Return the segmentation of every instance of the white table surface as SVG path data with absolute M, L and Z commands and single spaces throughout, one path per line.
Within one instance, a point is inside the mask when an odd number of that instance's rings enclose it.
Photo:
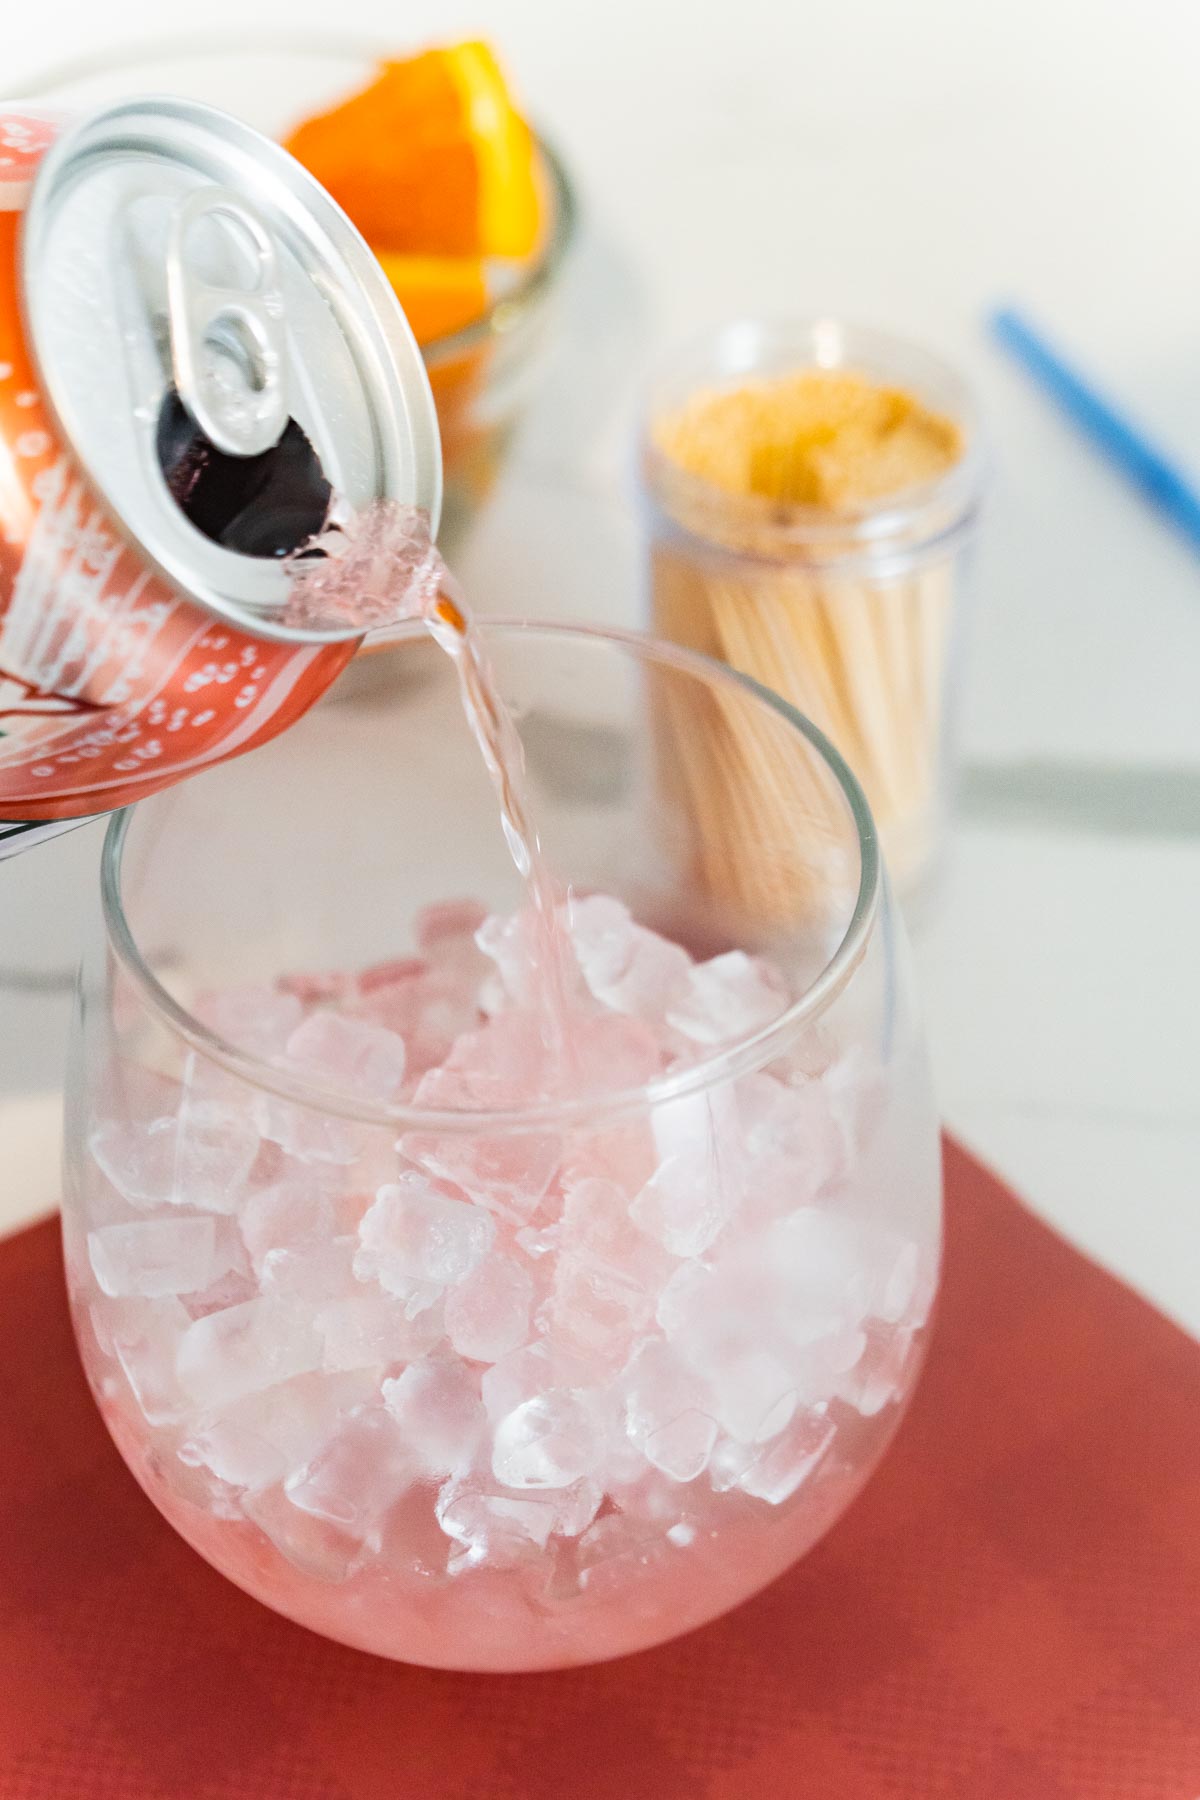
M 639 545 L 628 497 L 628 433 L 638 375 L 659 348 L 734 314 L 836 312 L 919 336 L 960 362 L 979 387 L 995 454 L 994 495 L 977 572 L 978 606 L 965 716 L 967 789 L 947 885 L 917 940 L 945 1118 L 1062 1231 L 1200 1335 L 1200 563 L 1085 449 L 987 343 L 980 323 L 989 304 L 1015 297 L 1048 324 L 1200 474 L 1200 234 L 1194 229 L 1200 11 L 1177 0 L 1014 0 L 986 9 L 951 0 L 872 0 L 821 8 L 758 0 L 718 9 L 669 0 L 613 0 L 597 11 L 544 0 L 493 0 L 484 8 L 409 0 L 402 31 L 446 37 L 482 30 L 504 49 L 531 109 L 562 146 L 583 188 L 588 219 L 567 343 L 465 563 L 479 605 L 631 621 L 638 615 Z M 0 869 L 0 1229 L 54 1205 L 66 999 L 60 987 L 94 890 L 97 834 L 88 830 Z M 58 59 L 161 31 L 165 13 L 145 0 L 62 1 L 5 18 L 5 85 Z M 317 0 L 259 0 L 259 27 L 322 29 L 329 13 Z M 398 13 L 382 0 L 345 0 L 337 18 L 370 35 L 396 32 Z M 209 0 L 205 29 L 238 28 L 245 8 Z

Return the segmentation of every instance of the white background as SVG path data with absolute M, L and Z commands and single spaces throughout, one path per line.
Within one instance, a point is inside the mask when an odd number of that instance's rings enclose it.
M 744 0 L 720 8 L 670 0 L 501 0 L 475 6 L 342 0 L 338 24 L 394 44 L 482 32 L 502 49 L 530 111 L 561 146 L 582 188 L 588 221 L 563 355 L 467 560 L 479 605 L 635 620 L 640 583 L 636 516 L 629 505 L 628 435 L 638 377 L 658 349 L 733 314 L 837 312 L 923 338 L 965 367 L 983 401 L 994 458 L 993 498 L 977 568 L 977 612 L 965 715 L 967 788 L 948 884 L 917 936 L 941 1095 L 948 1122 L 1018 1184 L 1043 1214 L 1200 1333 L 1200 560 L 1126 490 L 987 343 L 986 309 L 1010 297 L 1028 307 L 1200 476 L 1199 10 L 1187 0 L 848 1 Z M 28 989 L 68 964 L 95 873 L 94 833 L 0 867 L 0 964 L 22 976 L 0 987 L 0 1221 L 14 1222 L 54 1203 L 64 1001 Z M 3 84 L 11 89 L 55 61 L 169 32 L 241 30 L 245 5 L 173 9 L 138 0 L 5 8 Z M 255 29 L 328 30 L 329 8 L 314 0 L 258 0 Z

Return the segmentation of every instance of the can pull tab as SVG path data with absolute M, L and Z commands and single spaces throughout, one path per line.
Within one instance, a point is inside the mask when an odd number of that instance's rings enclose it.
M 288 422 L 282 295 L 277 248 L 268 230 L 251 206 L 233 191 L 213 185 L 195 190 L 177 205 L 171 220 L 166 253 L 167 303 L 173 376 L 178 395 L 198 427 L 219 450 L 239 458 L 260 454 L 278 442 Z M 197 239 L 202 222 L 222 233 L 237 263 L 248 270 L 243 284 L 216 285 L 200 274 Z

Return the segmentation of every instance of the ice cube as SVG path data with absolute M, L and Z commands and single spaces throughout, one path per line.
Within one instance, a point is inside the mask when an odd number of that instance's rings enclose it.
M 610 1371 L 623 1363 L 636 1337 L 653 1319 L 654 1299 L 645 1289 L 607 1267 L 572 1255 L 563 1255 L 556 1264 L 552 1291 L 540 1318 L 556 1342 Z
M 573 949 L 586 983 L 594 994 L 597 986 L 604 986 L 617 979 L 626 971 L 632 959 L 634 926 L 630 909 L 614 897 L 598 895 L 571 895 L 562 911 L 570 934 Z
M 690 1040 L 710 1047 L 746 1038 L 773 1022 L 786 1008 L 790 998 L 783 976 L 768 964 L 737 949 L 693 966 L 688 973 L 684 993 L 668 1011 L 668 1022 Z
M 560 1070 L 542 1038 L 540 1018 L 524 1014 L 509 1014 L 459 1038 L 445 1062 L 422 1077 L 414 1096 L 416 1106 L 474 1115 L 518 1107 L 547 1098 L 557 1085 Z M 522 1223 L 528 1219 L 550 1186 L 563 1150 L 558 1134 L 543 1130 L 486 1129 L 479 1120 L 471 1131 L 410 1133 L 401 1141 L 402 1152 L 439 1177 L 457 1185 L 483 1206 Z
M 262 1137 L 275 1144 L 300 1164 L 312 1166 L 329 1165 L 335 1168 L 346 1168 L 361 1155 L 370 1135 L 370 1128 L 333 1115 L 319 1107 L 296 1103 L 264 1090 L 255 1095 L 254 1118 Z
M 709 1366 L 708 1376 L 713 1398 L 713 1411 L 722 1428 L 741 1443 L 756 1443 L 773 1438 L 785 1428 L 799 1401 L 796 1373 L 765 1349 L 749 1349 L 733 1356 L 716 1367 Z
M 388 1410 L 376 1403 L 355 1410 L 305 1467 L 289 1476 L 283 1486 L 290 1503 L 317 1518 L 324 1519 L 353 1537 L 364 1540 L 399 1496 L 413 1482 L 417 1473 L 412 1452 Z
M 817 1186 L 845 1174 L 845 1139 L 833 1111 L 827 1084 L 820 1078 L 798 1075 L 787 1081 L 769 1073 L 759 1072 L 738 1082 L 736 1093 L 738 1110 L 747 1147 L 754 1156 L 777 1152 L 798 1160 L 810 1159 L 819 1170 Z
M 322 1343 L 305 1303 L 271 1297 L 259 1297 L 192 1321 L 180 1342 L 177 1364 L 180 1383 L 193 1401 L 201 1407 L 220 1407 L 320 1366 Z
M 424 957 L 415 956 L 390 959 L 378 964 L 371 965 L 360 972 L 354 985 L 356 1002 L 367 999 L 429 974 L 431 965 Z
M 662 1072 L 665 1057 L 655 1035 L 646 1024 L 637 1019 L 609 1013 L 592 1016 L 573 1017 L 570 1023 L 567 1045 L 566 1081 L 572 1095 L 598 1095 L 639 1088 Z
M 495 1428 L 492 1459 L 493 1472 L 498 1480 L 512 1488 L 565 1488 L 596 1470 L 602 1454 L 603 1435 L 595 1410 L 581 1393 L 558 1389 L 531 1397 L 503 1418 Z
M 909 1314 L 917 1298 L 921 1272 L 919 1247 L 912 1241 L 902 1241 L 896 1245 L 894 1258 L 889 1254 L 888 1259 L 890 1266 L 883 1278 L 879 1306 L 880 1317 L 887 1323 L 898 1323 Z
M 711 1453 L 704 1475 L 687 1483 L 681 1483 L 642 1460 L 636 1474 L 618 1481 L 606 1481 L 610 1500 L 622 1514 L 653 1524 L 664 1536 L 675 1523 L 685 1522 L 695 1530 L 712 1535 L 730 1520 L 729 1506 L 711 1490 L 710 1478 L 713 1462 L 720 1448 L 719 1438 L 716 1449 Z
M 756 1444 L 745 1444 L 731 1438 L 720 1436 L 711 1453 L 708 1464 L 707 1477 L 715 1495 L 723 1494 L 738 1486 L 743 1476 L 764 1453 L 764 1447 Z
M 663 1525 L 617 1511 L 597 1519 L 579 1539 L 575 1575 L 584 1593 L 605 1593 L 623 1588 L 670 1552 L 671 1547 Z
M 406 1073 L 409 1078 L 418 1078 L 447 1059 L 458 1037 L 479 1027 L 481 1017 L 477 994 L 480 971 L 487 965 L 469 939 L 466 945 L 477 966 L 473 975 L 468 977 L 448 959 L 410 959 L 363 973 L 356 1012 L 402 1037 L 407 1052 Z
M 732 1393 L 737 1368 L 771 1370 L 771 1363 L 755 1361 L 761 1352 L 782 1367 L 801 1401 L 813 1402 L 831 1395 L 836 1372 L 862 1316 L 865 1303 L 860 1257 L 853 1232 L 843 1229 L 844 1221 L 817 1209 L 802 1209 L 756 1232 L 721 1239 L 708 1265 L 686 1262 L 659 1295 L 658 1324 L 683 1359 L 714 1379 L 725 1376 L 731 1420 L 739 1406 Z M 733 1434 L 745 1429 L 744 1416 L 740 1415 Z
M 536 1008 L 541 1000 L 539 924 L 531 909 L 523 909 L 508 915 L 492 915 L 484 919 L 476 929 L 475 942 L 481 952 L 494 965 L 505 998 L 523 1008 Z
M 639 1085 L 662 1069 L 662 1056 L 652 1032 L 638 1020 L 607 1014 L 592 1014 L 572 1008 L 566 1016 L 562 1043 L 548 1036 L 544 1012 L 513 1009 L 460 1038 L 443 1066 L 426 1074 L 416 1092 L 417 1104 L 466 1112 L 482 1112 L 520 1108 L 566 1095 L 571 1098 Z
M 588 990 L 606 1007 L 656 1023 L 686 994 L 691 961 L 685 950 L 634 922 L 627 907 L 613 898 L 598 895 L 572 899 L 565 910 L 574 953 Z
M 491 1133 L 477 1130 L 458 1134 L 407 1133 L 400 1143 L 401 1152 L 435 1177 L 461 1189 L 480 1206 L 504 1220 L 521 1223 L 530 1219 L 551 1186 L 561 1155 L 561 1139 L 549 1132 L 513 1131 Z
M 259 1489 L 282 1481 L 290 1472 L 306 1465 L 335 1432 L 343 1417 L 372 1397 L 374 1379 L 361 1373 L 330 1377 L 306 1374 L 237 1402 L 201 1424 L 178 1450 L 181 1460 L 192 1466 L 205 1466 L 224 1481 L 240 1488 Z
M 141 1121 L 105 1121 L 95 1128 L 88 1143 L 92 1156 L 108 1180 L 138 1209 L 175 1204 L 225 1214 L 236 1212 L 247 1177 L 258 1153 L 260 1138 L 247 1112 L 213 1100 L 198 1100 L 181 1091 L 179 1113 Z
M 395 1296 L 403 1305 L 408 1319 L 416 1319 L 427 1312 L 440 1320 L 444 1318 L 444 1303 L 445 1290 L 441 1285 L 421 1282 L 397 1282 L 394 1289 Z
M 324 1242 L 334 1234 L 334 1212 L 324 1183 L 318 1174 L 300 1170 L 274 1185 L 252 1192 L 244 1201 L 239 1214 L 239 1229 L 256 1273 L 260 1272 L 266 1255 L 272 1250 L 306 1247 Z
M 791 1084 L 760 1072 L 737 1083 L 737 1101 L 745 1149 L 752 1161 L 747 1187 L 751 1212 L 759 1219 L 781 1214 L 819 1198 L 847 1176 L 849 1165 L 846 1135 L 834 1113 L 824 1081 L 802 1078 Z
M 166 1297 L 158 1300 L 132 1299 L 107 1302 L 92 1308 L 93 1325 L 101 1342 L 110 1344 L 144 1417 L 152 1426 L 177 1422 L 185 1413 L 188 1403 L 177 1378 L 177 1354 L 191 1320 L 178 1298 Z
M 799 1208 L 771 1225 L 752 1254 L 759 1256 L 764 1271 L 770 1271 L 781 1311 L 789 1317 L 798 1341 L 810 1341 L 818 1324 L 822 1332 L 840 1325 L 854 1327 L 860 1325 L 870 1305 L 875 1285 L 865 1252 L 864 1236 L 855 1222 L 831 1208 L 807 1206 Z
M 775 1437 L 741 1475 L 737 1485 L 748 1495 L 779 1505 L 789 1499 L 817 1468 L 831 1447 L 836 1431 L 833 1422 L 820 1407 L 798 1413 L 781 1435 Z
M 684 1367 L 661 1339 L 645 1339 L 631 1361 L 621 1384 L 624 1397 L 626 1429 L 631 1440 L 642 1450 L 647 1460 L 673 1481 L 686 1482 L 694 1479 L 704 1470 L 718 1434 L 712 1396 L 705 1383 Z
M 308 1017 L 287 1040 L 286 1057 L 288 1065 L 312 1080 L 325 1083 L 362 1101 L 384 1103 L 394 1099 L 402 1083 L 405 1069 L 405 1046 L 402 1037 L 370 1021 L 322 1010 Z
M 844 1149 L 848 1162 L 852 1162 L 857 1148 L 869 1126 L 870 1117 L 887 1090 L 886 1076 L 879 1063 L 870 1059 L 859 1044 L 826 1066 L 820 1078 L 832 1116 L 842 1135 Z
M 727 1083 L 700 1093 L 687 1094 L 654 1107 L 650 1120 L 660 1164 L 631 1210 L 641 1227 L 664 1243 L 673 1255 L 694 1256 L 713 1243 L 734 1215 L 744 1195 L 748 1170 L 741 1142 L 736 1098 Z
M 238 1210 L 248 1176 L 258 1154 L 261 1141 L 248 1110 L 212 1101 L 192 1101 L 186 1091 L 182 1098 L 178 1117 L 173 1202 L 228 1215 Z
M 648 1235 L 656 1239 L 671 1255 L 682 1258 L 700 1257 L 717 1239 L 736 1211 L 740 1192 L 733 1181 L 726 1179 L 719 1161 L 702 1147 L 669 1156 L 660 1166 L 631 1206 L 631 1216 Z
M 682 1362 L 707 1378 L 715 1388 L 721 1383 L 719 1419 L 723 1414 L 736 1420 L 736 1430 L 755 1430 L 785 1389 L 772 1392 L 781 1364 L 770 1351 L 788 1347 L 778 1342 L 782 1326 L 776 1315 L 770 1268 L 761 1263 L 759 1245 L 752 1245 L 747 1254 L 729 1254 L 711 1266 L 686 1262 L 659 1297 L 657 1318 L 671 1347 Z M 797 1385 L 796 1368 L 788 1363 L 785 1387 Z M 746 1411 L 753 1412 L 763 1391 L 767 1390 L 759 1415 L 748 1420 Z
M 648 1435 L 644 1444 L 644 1453 L 649 1462 L 672 1480 L 683 1483 L 692 1481 L 704 1470 L 717 1436 L 717 1428 L 710 1416 L 690 1408 Z
M 247 1266 L 239 1240 L 233 1239 L 236 1246 L 236 1261 L 204 1289 L 184 1296 L 183 1303 L 190 1317 L 194 1320 L 239 1304 L 255 1297 L 259 1289 Z M 218 1222 L 228 1227 L 233 1224 L 229 1219 Z
M 508 1568 L 544 1549 L 558 1521 L 554 1495 L 512 1494 L 486 1476 L 474 1474 L 449 1480 L 440 1491 L 436 1505 L 436 1516 L 443 1533 L 461 1548 L 450 1555 L 448 1566 L 452 1575 L 483 1566 L 495 1569 Z
M 605 1124 L 593 1129 L 575 1127 L 568 1135 L 561 1167 L 561 1181 L 565 1190 L 588 1178 L 611 1181 L 628 1200 L 642 1190 L 660 1162 L 648 1120 L 643 1117 Z
M 835 1391 L 864 1417 L 873 1417 L 904 1396 L 915 1373 L 917 1337 L 913 1330 L 892 1325 L 880 1320 L 867 1320 L 863 1327 L 863 1349 L 855 1363 L 837 1382 Z
M 364 1556 L 362 1541 L 340 1529 L 326 1519 L 317 1517 L 293 1504 L 281 1486 L 273 1485 L 245 1493 L 241 1502 L 243 1513 L 264 1535 L 287 1562 L 306 1576 L 328 1584 L 340 1584 L 348 1579 Z
M 386 1294 L 361 1292 L 332 1300 L 320 1306 L 314 1320 L 323 1340 L 323 1367 L 330 1371 L 376 1368 L 412 1361 L 428 1352 L 442 1335 L 442 1322 L 436 1306 L 410 1316 L 401 1300 Z
M 656 1149 L 661 1160 L 703 1147 L 709 1155 L 733 1167 L 740 1161 L 742 1153 L 740 1116 L 737 1097 L 730 1082 L 720 1082 L 657 1104 L 650 1115 Z
M 381 1187 L 393 1181 L 404 1165 L 397 1160 L 394 1128 L 370 1128 L 358 1157 L 339 1177 L 334 1202 L 339 1232 L 356 1231 L 363 1216 Z
M 481 1441 L 487 1422 L 476 1378 L 457 1361 L 427 1360 L 411 1364 L 398 1378 L 383 1383 L 383 1399 L 425 1475 L 453 1476 L 468 1469 Z
M 464 941 L 475 946 L 475 935 L 487 918 L 486 908 L 476 900 L 466 898 L 432 903 L 418 910 L 414 922 L 414 931 L 417 943 L 428 954 L 440 954 L 451 947 L 456 955 Z
M 539 1229 L 531 1226 L 525 1226 L 516 1230 L 513 1235 L 514 1241 L 534 1263 L 557 1253 L 560 1242 L 560 1236 L 557 1224 Z
M 236 1111 L 248 1112 L 252 1119 L 254 1103 L 242 1078 L 234 1074 L 210 1057 L 191 1050 L 185 1057 L 181 1069 L 179 1085 L 182 1094 L 186 1095 L 190 1104 L 212 1102 Z
M 303 1008 L 297 996 L 264 986 L 246 986 L 238 988 L 214 990 L 198 995 L 193 1008 L 196 1016 L 222 1039 L 253 1056 L 266 1059 L 279 1053 L 302 1020 Z
M 317 1006 L 345 1001 L 353 994 L 356 983 L 355 974 L 347 970 L 291 971 L 278 977 L 276 987 L 279 992 L 297 998 L 303 1007 Z
M 445 1324 L 451 1343 L 459 1355 L 474 1361 L 494 1363 L 526 1340 L 535 1287 L 527 1269 L 509 1257 L 492 1253 L 475 1270 L 446 1296 Z
M 358 1246 L 357 1236 L 343 1235 L 327 1240 L 269 1250 L 261 1261 L 260 1284 L 263 1293 L 291 1297 L 312 1302 L 332 1301 L 362 1293 L 362 1288 L 354 1276 L 353 1266 Z
M 435 970 L 449 980 L 460 995 L 474 1003 L 491 965 L 476 942 L 476 933 L 484 923 L 487 916 L 485 908 L 477 902 L 467 899 L 432 904 L 420 910 L 413 922 L 417 943 Z
M 365 1281 L 375 1277 L 386 1290 L 408 1298 L 413 1282 L 437 1288 L 455 1285 L 470 1275 L 490 1249 L 495 1236 L 495 1223 L 484 1209 L 446 1195 L 418 1173 L 404 1173 L 397 1182 L 383 1186 L 358 1226 L 360 1247 L 355 1263 L 356 1274 Z
M 535 1011 L 510 1012 L 459 1038 L 443 1066 L 428 1073 L 416 1089 L 416 1105 L 467 1113 L 484 1112 L 520 1107 L 550 1097 L 560 1074 L 560 1066 L 544 1038 L 542 1014 Z
M 867 1343 L 866 1333 L 858 1328 L 845 1327 L 814 1340 L 802 1365 L 807 1369 L 812 1364 L 817 1364 L 824 1373 L 824 1379 L 817 1381 L 822 1398 L 827 1398 L 836 1384 L 836 1378 L 848 1373 L 862 1357 Z M 810 1398 L 813 1391 L 810 1383 Z
M 915 1330 L 927 1319 L 936 1288 L 937 1271 L 935 1255 L 923 1256 L 917 1243 L 879 1225 L 863 1223 L 859 1228 L 857 1248 L 861 1263 L 862 1288 L 867 1297 L 867 1310 L 885 1324 L 902 1325 Z
M 545 1312 L 546 1324 L 560 1342 L 611 1367 L 625 1360 L 635 1335 L 644 1330 L 653 1316 L 654 1298 L 674 1265 L 671 1258 L 631 1219 L 628 1197 L 616 1183 L 596 1176 L 573 1180 L 566 1193 L 558 1234 L 558 1253 L 552 1292 Z
M 554 1533 L 566 1537 L 578 1537 L 594 1520 L 604 1499 L 603 1488 L 595 1478 L 583 1478 L 569 1486 L 550 1491 L 554 1509 Z
M 559 1241 L 562 1254 L 607 1270 L 648 1291 L 657 1289 L 671 1274 L 674 1263 L 632 1218 L 629 1197 L 617 1183 L 601 1178 L 587 1177 L 570 1182 L 565 1193 L 559 1231 Z
M 515 1351 L 484 1371 L 481 1380 L 481 1396 L 490 1419 L 496 1424 L 524 1403 L 553 1389 L 581 1388 L 587 1386 L 593 1371 L 589 1362 L 555 1344 L 542 1340 Z
M 88 1233 L 89 1262 L 103 1292 L 111 1296 L 140 1296 L 151 1298 L 195 1292 L 208 1286 L 223 1271 L 217 1269 L 217 1240 L 212 1216 L 164 1218 L 108 1226 Z
M 698 1260 L 689 1260 L 679 1264 L 660 1292 L 656 1308 L 656 1320 L 668 1338 L 674 1340 L 684 1337 L 692 1327 L 710 1316 L 717 1291 L 717 1279 L 712 1269 Z

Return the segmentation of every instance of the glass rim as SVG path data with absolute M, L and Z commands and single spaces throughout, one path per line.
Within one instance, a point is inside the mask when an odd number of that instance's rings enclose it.
M 720 1083 L 755 1071 L 785 1050 L 799 1033 L 839 995 L 866 954 L 880 904 L 882 870 L 876 829 L 863 790 L 842 755 L 812 721 L 758 681 L 718 661 L 645 633 L 575 623 L 490 617 L 478 622 L 485 638 L 531 636 L 609 644 L 634 659 L 656 662 L 711 685 L 716 681 L 744 690 L 779 716 L 822 761 L 846 800 L 859 848 L 859 887 L 847 926 L 823 968 L 776 1020 L 732 1044 L 634 1087 L 529 1107 L 467 1110 L 361 1103 L 342 1090 L 328 1088 L 246 1051 L 199 1021 L 163 985 L 144 959 L 127 918 L 121 891 L 124 848 L 138 804 L 117 810 L 108 825 L 101 854 L 101 900 L 108 945 L 152 1013 L 191 1048 L 252 1087 L 297 1104 L 358 1123 L 410 1133 L 430 1132 L 474 1135 L 592 1126 L 708 1091 Z M 428 642 L 424 626 L 415 621 L 397 641 Z
M 952 551 L 973 526 L 986 468 L 978 409 L 969 385 L 950 363 L 914 339 L 833 315 L 740 317 L 686 340 L 657 364 L 643 385 L 639 427 L 639 460 L 649 500 L 680 530 L 731 555 L 787 558 L 825 568 L 875 567 L 882 558 L 914 559 Z M 962 437 L 962 453 L 938 476 L 842 509 L 732 492 L 676 464 L 654 443 L 653 420 L 669 409 L 661 391 L 690 371 L 690 391 L 719 390 L 769 371 L 760 354 L 763 345 L 785 351 L 787 368 L 825 370 L 858 368 L 868 375 L 886 376 L 885 364 L 894 358 L 918 369 L 929 383 L 948 387 L 954 398 L 952 418 Z M 698 529 L 695 522 L 705 516 L 714 522 L 711 533 Z M 733 534 L 745 534 L 754 549 L 743 548 Z M 912 388 L 920 390 L 920 377 L 910 377 Z
M 76 81 L 170 57 L 184 60 L 262 52 L 316 59 L 322 57 L 378 62 L 396 57 L 396 42 L 363 36 L 340 37 L 307 31 L 292 37 L 268 29 L 238 34 L 195 33 L 178 38 L 145 37 L 121 46 L 48 65 L 22 81 L 19 90 L 0 87 L 0 100 L 52 98 Z M 530 309 L 555 283 L 578 232 L 578 203 L 574 184 L 556 147 L 531 123 L 534 139 L 552 196 L 549 229 L 514 286 L 491 302 L 479 317 L 419 346 L 427 366 L 442 365 L 514 330 Z

